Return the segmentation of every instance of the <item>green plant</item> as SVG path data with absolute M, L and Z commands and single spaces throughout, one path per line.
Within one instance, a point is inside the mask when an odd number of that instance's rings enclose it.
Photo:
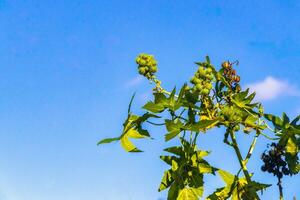
M 251 174 L 248 170 L 247 164 L 255 147 L 257 139 L 262 136 L 278 142 L 280 149 L 277 154 L 278 163 L 287 167 L 279 169 L 273 162 L 269 154 L 264 153 L 262 158 L 265 163 L 261 170 L 273 172 L 279 177 L 280 200 L 282 197 L 282 188 L 281 183 L 282 173 L 290 175 L 298 173 L 300 168 L 298 160 L 300 127 L 298 123 L 300 115 L 291 122 L 284 112 L 282 118 L 269 114 L 265 114 L 261 103 L 253 102 L 255 94 L 250 94 L 248 89 L 242 90 L 240 84 L 240 78 L 233 67 L 239 63 L 224 62 L 218 71 L 211 63 L 208 56 L 204 62 L 196 62 L 198 68 L 191 80 L 191 84 L 184 84 L 176 95 L 176 88 L 169 92 L 165 90 L 155 75 L 157 71 L 157 64 L 153 56 L 146 54 L 140 54 L 136 60 L 138 67 L 139 73 L 155 84 L 153 91 L 154 100 L 146 103 L 142 108 L 147 111 L 141 116 L 134 115 L 131 111 L 132 98 L 129 104 L 128 116 L 123 125 L 123 133 L 118 137 L 101 140 L 98 144 L 110 143 L 118 140 L 127 152 L 142 152 L 129 139 L 151 138 L 148 130 L 143 128 L 143 123 L 149 123 L 155 126 L 165 126 L 167 131 L 165 135 L 165 141 L 178 138 L 181 145 L 169 147 L 163 151 L 169 154 L 159 157 L 171 167 L 164 174 L 158 191 L 168 189 L 168 200 L 196 200 L 202 197 L 204 188 L 203 177 L 209 175 L 218 175 L 225 183 L 224 187 L 216 189 L 214 193 L 205 198 L 209 200 L 236 199 L 252 200 L 259 199 L 257 192 L 265 189 L 271 185 L 255 182 Z M 211 129 L 225 126 L 224 143 L 234 150 L 241 169 L 233 175 L 217 166 L 212 166 L 203 158 L 209 155 L 208 151 L 198 149 L 196 144 L 199 137 Z M 245 137 L 254 137 L 246 156 L 242 156 L 236 137 L 237 132 L 244 132 Z M 163 112 L 169 116 L 164 118 L 162 123 L 153 123 L 150 119 L 161 118 Z M 271 130 L 275 135 L 270 136 L 263 132 L 267 129 Z M 268 125 L 267 121 L 272 122 L 274 129 Z M 277 149 L 277 144 L 272 145 Z

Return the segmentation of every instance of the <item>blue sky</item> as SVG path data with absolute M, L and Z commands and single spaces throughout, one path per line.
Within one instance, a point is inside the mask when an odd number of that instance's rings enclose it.
M 205 55 L 210 55 L 212 61 L 216 66 L 225 60 L 240 60 L 238 71 L 242 78 L 242 84 L 258 91 L 258 98 L 264 102 L 266 111 L 278 114 L 285 110 L 292 117 L 300 113 L 300 19 L 300 2 L 287 0 L 259 1 L 160 1 L 156 0 L 148 1 L 96 1 L 88 0 L 40 1 L 0 0 L 0 146 L 0 200 L 142 200 L 165 199 L 165 193 L 158 193 L 157 188 L 164 170 L 168 167 L 157 158 L 165 147 L 173 143 L 163 143 L 164 130 L 149 127 L 155 140 L 140 141 L 136 144 L 146 152 L 141 154 L 126 154 L 117 143 L 99 147 L 95 146 L 99 139 L 120 134 L 130 97 L 136 90 L 137 94 L 133 109 L 138 115 L 142 112 L 139 108 L 151 95 L 151 87 L 145 80 L 138 78 L 134 61 L 136 55 L 141 52 L 154 53 L 159 63 L 159 71 L 158 75 L 167 89 L 171 89 L 175 85 L 180 85 L 190 78 L 196 68 L 192 62 L 203 60 Z M 234 159 L 232 150 L 222 144 L 223 130 L 215 130 L 204 136 L 198 144 L 201 148 L 213 151 L 209 161 L 216 165 L 221 162 L 225 169 L 236 171 L 238 167 Z M 299 177 L 284 178 L 284 191 L 287 199 L 300 192 L 296 185 L 300 185 Z M 253 175 L 256 180 L 269 183 L 275 182 L 274 178 L 258 171 Z M 277 199 L 277 189 L 275 186 L 265 192 L 262 199 Z M 254 155 L 260 155 L 267 142 L 264 138 L 258 142 Z M 213 177 L 205 179 L 208 185 L 222 186 L 222 182 Z M 257 159 L 249 162 L 250 170 L 259 167 L 262 163 Z M 240 142 L 246 147 L 251 138 L 249 137 Z M 214 189 L 208 186 L 206 195 Z

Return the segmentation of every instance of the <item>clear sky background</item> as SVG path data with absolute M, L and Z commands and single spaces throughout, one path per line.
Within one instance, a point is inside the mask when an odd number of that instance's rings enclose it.
M 136 55 L 141 52 L 154 53 L 159 63 L 159 76 L 163 81 L 164 88 L 171 89 L 175 85 L 179 86 L 191 77 L 196 67 L 192 62 L 204 60 L 205 55 L 210 55 L 212 61 L 216 66 L 225 60 L 240 60 L 238 71 L 242 78 L 242 85 L 249 86 L 258 93 L 257 98 L 263 101 L 266 112 L 280 114 L 283 110 L 293 117 L 300 113 L 300 1 L 285 0 L 261 1 L 207 1 L 197 0 L 183 1 L 175 0 L 171 1 L 153 0 L 134 1 L 50 0 L 35 1 L 27 0 L 0 0 L 0 158 L 0 200 L 164 200 L 167 193 L 158 193 L 157 189 L 163 172 L 168 166 L 158 159 L 163 148 L 172 144 L 163 142 L 164 130 L 149 127 L 155 140 L 140 141 L 136 144 L 146 153 L 138 154 L 129 154 L 123 151 L 118 143 L 97 147 L 96 143 L 102 138 L 120 135 L 130 97 L 136 90 L 137 96 L 132 109 L 139 115 L 142 111 L 138 108 L 151 97 L 151 86 L 138 76 L 134 60 Z M 215 130 L 200 138 L 198 145 L 205 150 L 213 150 L 208 160 L 217 167 L 222 166 L 234 173 L 238 170 L 237 162 L 231 149 L 222 143 L 223 135 L 222 130 Z M 287 199 L 292 199 L 293 195 L 300 194 L 300 183 L 299 176 L 292 178 L 284 178 L 284 192 Z M 261 160 L 250 160 L 249 167 L 250 171 L 256 171 L 254 179 L 267 183 L 275 183 L 275 178 L 256 169 L 261 165 Z M 216 176 L 204 179 L 208 185 L 206 195 L 213 191 L 213 186 L 223 186 Z M 264 193 L 261 199 L 278 199 L 277 187 L 275 185 Z M 254 154 L 260 156 L 268 141 L 262 138 L 258 143 Z M 244 153 L 251 137 L 241 140 Z

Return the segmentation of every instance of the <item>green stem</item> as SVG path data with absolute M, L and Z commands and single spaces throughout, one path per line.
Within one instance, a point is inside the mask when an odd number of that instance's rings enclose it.
M 232 141 L 232 145 L 238 158 L 240 166 L 242 169 L 246 179 L 248 183 L 251 183 L 251 178 L 246 166 L 244 162 L 243 163 L 243 159 L 237 143 L 234 133 L 231 129 L 229 132 L 230 132 L 230 136 Z
M 238 158 L 240 165 L 241 168 L 245 176 L 246 180 L 248 184 L 252 182 L 251 179 L 251 177 L 247 169 L 246 165 L 243 160 L 243 158 L 239 149 L 234 133 L 231 129 L 230 132 L 229 130 L 230 134 L 230 135 L 232 142 L 233 145 L 232 145 Z M 258 195 L 255 192 L 255 199 L 253 200 L 258 200 L 260 199 Z
M 249 149 L 246 157 L 244 161 L 243 161 L 245 165 L 247 164 L 251 156 L 256 144 L 258 136 L 259 136 L 259 133 L 257 133 L 254 137 L 254 138 Z

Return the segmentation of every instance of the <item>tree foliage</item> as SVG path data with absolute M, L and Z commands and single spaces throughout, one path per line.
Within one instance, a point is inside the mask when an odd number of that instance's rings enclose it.
M 265 113 L 262 104 L 254 101 L 255 93 L 250 93 L 248 89 L 243 90 L 240 85 L 240 78 L 234 68 L 239 62 L 223 62 L 218 69 L 211 64 L 209 57 L 203 62 L 195 62 L 198 68 L 189 83 L 184 84 L 178 92 L 175 88 L 170 92 L 165 90 L 155 75 L 158 69 L 156 61 L 152 55 L 140 54 L 136 59 L 139 73 L 155 84 L 153 91 L 153 100 L 148 102 L 142 107 L 146 112 L 140 116 L 131 113 L 132 98 L 129 105 L 127 118 L 123 125 L 123 131 L 120 136 L 101 140 L 97 143 L 101 144 L 119 141 L 124 149 L 129 152 L 142 152 L 132 143 L 131 139 L 143 139 L 151 137 L 149 131 L 143 128 L 143 123 L 149 123 L 155 126 L 165 126 L 166 132 L 164 136 L 165 141 L 179 139 L 181 146 L 173 146 L 163 150 L 168 154 L 159 157 L 171 167 L 165 171 L 158 190 L 160 191 L 168 189 L 168 200 L 197 200 L 203 197 L 204 186 L 203 177 L 211 175 L 220 177 L 224 182 L 224 187 L 216 188 L 215 192 L 204 198 L 208 200 L 217 200 L 230 199 L 237 200 L 241 199 L 250 200 L 259 199 L 257 192 L 267 189 L 270 185 L 256 182 L 247 168 L 247 164 L 252 155 L 258 137 L 265 137 L 271 140 L 275 140 L 281 148 L 281 162 L 285 162 L 286 167 L 290 172 L 283 175 L 293 175 L 298 173 L 300 169 L 298 157 L 300 141 L 300 124 L 299 126 L 300 115 L 291 121 L 285 113 L 280 117 Z M 221 169 L 220 166 L 211 166 L 204 158 L 210 155 L 208 151 L 198 149 L 196 144 L 202 133 L 206 133 L 208 129 L 225 127 L 224 143 L 233 148 L 240 166 L 240 170 L 234 174 Z M 243 132 L 246 137 L 253 137 L 253 141 L 250 146 L 247 155 L 242 156 L 236 137 L 237 132 Z M 150 121 L 154 118 L 159 118 L 163 122 L 159 124 Z M 277 161 L 275 155 L 269 159 L 274 159 L 274 168 Z M 271 130 L 273 135 L 267 135 L 267 130 Z M 282 192 L 279 199 L 283 199 Z

